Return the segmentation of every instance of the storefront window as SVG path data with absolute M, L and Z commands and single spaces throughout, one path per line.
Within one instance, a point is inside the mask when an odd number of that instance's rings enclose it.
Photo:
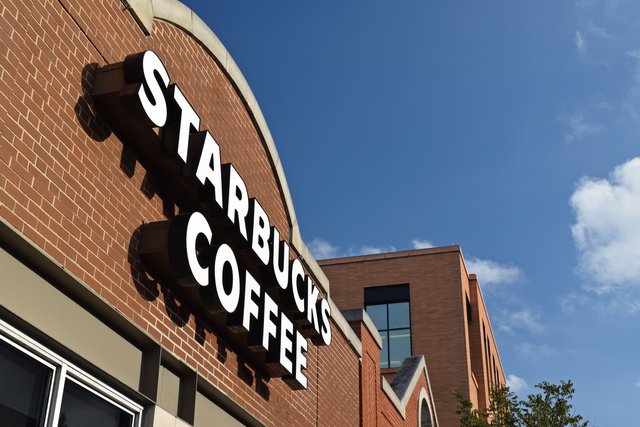
M 48 399 L 54 368 L 39 361 L 5 342 L 0 341 L 0 419 L 3 425 L 19 427 L 43 426 L 46 413 L 46 403 Z
M 73 381 L 67 381 L 65 385 L 59 421 L 59 427 L 79 427 L 86 426 L 86 421 L 91 420 L 91 427 L 129 427 L 133 426 L 133 418 L 132 414 L 127 412 L 88 389 L 80 385 Z
M 61 427 L 133 427 L 140 425 L 142 408 L 122 395 L 19 332 L 0 320 L 0 424 L 15 427 L 39 427 L 54 425 Z M 51 396 L 63 396 L 56 399 Z
M 403 360 L 411 355 L 411 340 L 409 294 L 408 285 L 399 285 L 395 286 L 385 286 L 365 289 L 365 309 L 382 337 L 381 362 L 381 368 L 393 368 L 401 366 Z

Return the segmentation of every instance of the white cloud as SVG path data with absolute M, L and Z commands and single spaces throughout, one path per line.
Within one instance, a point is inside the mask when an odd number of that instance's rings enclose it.
M 626 51 L 625 54 L 627 56 L 636 59 L 640 59 L 640 49 L 636 49 L 634 50 Z
M 359 247 L 351 247 L 347 253 L 347 256 L 364 255 L 378 254 L 380 253 L 393 252 L 397 250 L 394 246 L 380 246 L 364 245 Z
M 484 260 L 476 258 L 471 258 L 466 262 L 469 272 L 477 275 L 480 283 L 486 286 L 501 284 L 509 284 L 520 280 L 523 276 L 522 270 L 518 266 L 500 264 L 490 260 Z M 394 245 L 368 245 L 352 246 L 347 249 L 344 249 L 325 240 L 320 238 L 315 238 L 308 243 L 309 249 L 316 259 L 325 259 L 363 255 L 367 255 L 394 252 L 398 250 Z M 414 249 L 427 248 L 433 247 L 432 243 L 425 239 L 412 239 L 411 244 Z M 527 319 L 521 318 L 519 322 L 526 322 Z
M 316 238 L 308 243 L 308 248 L 316 259 L 326 259 L 339 257 L 339 247 L 333 245 L 329 242 L 320 238 Z
M 421 249 L 430 248 L 434 247 L 433 243 L 428 240 L 424 239 L 414 239 L 411 241 L 413 249 Z
M 631 85 L 622 105 L 623 109 L 635 123 L 640 124 L 640 101 L 637 100 L 640 99 L 640 49 L 635 49 L 625 52 L 625 55 L 631 58 L 635 61 L 635 68 L 632 79 Z
M 469 272 L 477 275 L 478 279 L 481 284 L 487 285 L 508 284 L 513 283 L 519 280 L 523 277 L 523 272 L 518 266 L 500 264 L 494 261 L 475 258 L 470 258 L 466 263 Z
M 578 272 L 592 284 L 591 289 L 599 293 L 609 292 L 617 288 L 637 287 L 640 282 L 640 157 L 630 160 L 616 167 L 607 179 L 583 177 L 569 201 L 575 215 L 575 223 L 570 227 L 579 255 Z
M 544 332 L 544 327 L 540 321 L 540 315 L 537 313 L 529 309 L 523 309 L 518 311 L 510 312 L 504 311 L 497 316 L 497 321 L 501 330 L 502 330 L 515 336 L 516 330 L 525 330 L 531 333 L 538 334 Z
M 584 36 L 580 31 L 576 31 L 574 39 L 575 44 L 579 54 L 584 55 L 586 54 L 587 47 L 586 40 Z
M 574 5 L 578 8 L 583 9 L 591 9 L 599 6 L 602 8 L 606 15 L 619 17 L 620 11 L 625 5 L 632 4 L 638 0 L 576 0 Z
M 561 310 L 566 314 L 573 314 L 577 307 L 582 307 L 588 303 L 589 299 L 584 293 L 580 292 L 571 292 L 561 299 L 560 302 Z
M 588 136 L 599 133 L 603 128 L 602 124 L 594 123 L 589 123 L 581 113 L 574 113 L 569 119 L 567 124 L 568 128 L 564 133 L 565 141 L 569 143 L 580 140 Z
M 320 238 L 315 238 L 306 245 L 316 259 L 326 259 L 362 255 L 368 255 L 389 252 L 393 252 L 397 250 L 395 247 L 390 245 L 386 246 L 365 245 L 359 246 L 353 246 L 346 250 L 344 250 L 340 247 Z
M 597 26 L 592 22 L 588 20 L 582 27 L 582 29 L 575 32 L 574 39 L 574 43 L 579 54 L 583 57 L 587 55 L 587 51 L 590 50 L 591 41 L 595 38 L 600 39 L 608 39 L 612 37 L 611 33 L 606 28 Z
M 535 344 L 526 342 L 520 344 L 516 346 L 516 350 L 520 355 L 526 359 L 531 360 L 537 360 L 546 358 L 557 355 L 557 351 L 553 348 L 546 344 Z
M 602 38 L 610 38 L 613 36 L 608 31 L 606 28 L 597 26 L 593 22 L 589 22 L 586 27 L 586 28 L 585 32 L 594 36 Z
M 528 391 L 529 387 L 525 380 L 513 374 L 509 374 L 506 379 L 507 385 L 511 391 L 517 394 Z

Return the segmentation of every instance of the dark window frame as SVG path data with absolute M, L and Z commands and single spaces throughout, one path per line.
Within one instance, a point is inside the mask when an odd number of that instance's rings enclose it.
M 382 359 L 384 351 L 381 351 L 381 368 L 398 368 L 399 366 L 391 366 L 391 332 L 398 331 L 408 331 L 409 337 L 409 353 L 406 357 L 413 355 L 413 349 L 411 323 L 411 314 L 410 293 L 408 284 L 400 284 L 396 285 L 388 285 L 365 288 L 364 293 L 365 312 L 369 307 L 385 305 L 385 316 L 386 328 L 379 330 L 380 334 L 388 337 L 383 343 L 386 347 L 386 360 Z M 389 306 L 397 303 L 407 303 L 408 311 L 408 324 L 405 326 L 390 328 Z

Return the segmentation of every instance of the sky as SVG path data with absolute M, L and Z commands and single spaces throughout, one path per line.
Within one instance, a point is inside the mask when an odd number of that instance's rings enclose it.
M 575 409 L 597 426 L 636 426 L 640 387 L 640 168 L 640 0 L 490 0 L 486 1 L 366 0 L 310 2 L 288 1 L 269 2 L 190 0 L 184 2 L 210 25 L 241 69 L 261 107 L 281 157 L 303 238 L 317 258 L 322 258 L 455 244 L 461 245 L 469 270 L 478 274 L 510 387 L 524 398 L 538 382 L 571 379 L 576 386 Z

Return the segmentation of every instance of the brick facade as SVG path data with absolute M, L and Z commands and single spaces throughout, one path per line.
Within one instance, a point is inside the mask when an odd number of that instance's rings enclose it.
M 505 377 L 480 288 L 476 276 L 468 274 L 460 248 L 456 246 L 421 250 L 319 261 L 321 266 L 332 284 L 332 298 L 341 309 L 364 306 L 364 289 L 375 286 L 409 284 L 412 349 L 413 355 L 424 355 L 428 368 L 440 426 L 452 427 L 459 424 L 456 408 L 456 402 L 451 392 L 455 389 L 468 396 L 477 408 L 486 408 L 488 404 L 488 391 L 494 384 L 505 384 Z M 467 316 L 466 301 L 468 296 L 471 309 L 471 320 Z M 397 369 L 387 369 L 388 377 L 392 378 Z
M 166 194 L 96 112 L 90 96 L 97 68 L 122 61 L 129 54 L 152 49 L 162 58 L 173 81 L 178 83 L 202 119 L 201 129 L 209 129 L 221 146 L 222 162 L 232 162 L 246 182 L 250 196 L 258 199 L 284 239 L 292 240 L 291 231 L 297 226 L 286 205 L 285 183 L 280 182 L 255 116 L 233 81 L 210 52 L 184 30 L 168 22 L 155 20 L 152 33 L 147 36 L 120 0 L 45 0 L 38 2 L 7 0 L 0 5 L 0 80 L 4 89 L 0 93 L 0 217 L 2 222 L 103 301 L 159 345 L 266 425 L 319 425 L 350 426 L 383 424 L 383 418 L 391 425 L 417 425 L 417 395 L 412 397 L 405 419 L 381 389 L 378 367 L 379 354 L 365 333 L 362 342 L 354 342 L 347 329 L 332 322 L 333 343 L 325 347 L 308 346 L 308 390 L 294 392 L 280 379 L 265 380 L 247 368 L 241 358 L 200 321 L 169 287 L 161 286 L 144 272 L 137 256 L 138 230 L 141 224 L 173 218 L 180 210 L 171 194 Z M 417 394 L 427 381 L 426 375 L 412 392 Z M 292 244 L 294 251 L 304 250 Z

